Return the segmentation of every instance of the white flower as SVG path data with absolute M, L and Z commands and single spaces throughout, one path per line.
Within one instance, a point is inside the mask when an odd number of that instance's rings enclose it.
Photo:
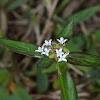
M 57 39 L 58 42 L 62 44 L 66 42 L 68 39 L 64 39 L 62 36 L 60 39 Z
M 38 50 L 35 50 L 35 52 L 43 52 L 44 46 L 40 47 L 39 45 Z
M 62 52 L 62 48 L 58 49 L 60 50 L 56 49 L 57 57 L 58 57 L 63 54 L 65 53 Z
M 52 39 L 51 38 L 48 42 L 46 39 L 44 45 L 46 46 L 50 46 L 51 44 Z
M 67 56 L 66 52 L 64 55 L 60 55 L 60 57 L 58 61 L 58 62 L 63 61 L 67 62 L 66 56 Z
M 49 56 L 49 51 L 52 49 L 49 49 L 45 48 L 43 52 L 40 54 L 45 54 L 45 55 Z

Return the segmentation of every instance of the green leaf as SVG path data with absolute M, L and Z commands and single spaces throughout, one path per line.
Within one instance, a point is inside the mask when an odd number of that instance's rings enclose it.
M 21 6 L 23 4 L 27 2 L 29 0 L 14 0 L 12 3 L 7 6 L 6 11 L 9 12 L 12 10 L 16 9 L 16 8 Z
M 70 38 L 72 35 L 73 22 L 72 20 L 64 29 L 63 31 L 62 29 L 62 32 L 56 37 L 58 38 L 62 37 L 66 38 Z M 60 29 L 61 30 L 61 26 Z
M 37 46 L 35 45 L 22 42 L 15 41 L 11 40 L 0 39 L 0 45 L 1 45 L 12 50 L 13 51 L 18 52 L 16 53 L 23 54 L 29 56 L 40 57 L 41 56 L 40 53 L 35 52 L 35 51 L 37 48 Z
M 49 67 L 54 61 L 54 59 L 50 59 L 49 57 L 43 57 L 43 59 L 42 57 L 37 65 L 38 69 L 39 68 Z
M 23 99 L 18 98 L 20 97 L 13 96 L 0 92 L 0 100 L 25 100 Z
M 67 58 L 69 63 L 71 63 L 75 65 L 83 66 L 96 67 L 96 66 L 100 67 L 100 57 L 99 57 L 92 55 L 84 53 L 77 52 L 74 52 L 70 53 L 68 58 Z
M 47 74 L 43 73 L 42 70 L 43 69 L 38 69 L 37 77 L 38 87 L 40 93 L 41 93 L 45 92 L 48 88 L 48 78 Z
M 64 80 L 64 85 L 66 89 L 66 93 L 68 100 L 78 100 L 76 89 L 72 79 L 68 71 L 65 73 Z M 61 96 L 61 100 L 64 100 L 63 95 L 62 93 Z
M 91 17 L 99 10 L 99 6 L 95 6 L 95 7 L 88 8 L 77 13 L 76 13 L 70 17 L 66 19 L 67 24 L 68 23 L 72 20 L 74 20 L 74 24 L 77 24 L 90 18 Z
M 25 90 L 21 88 L 17 88 L 13 93 L 14 93 L 14 95 L 24 100 L 33 100 L 31 96 L 26 92 L 28 91 L 25 91 Z

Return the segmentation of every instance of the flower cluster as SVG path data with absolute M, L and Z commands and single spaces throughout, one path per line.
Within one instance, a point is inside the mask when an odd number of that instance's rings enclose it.
M 40 55 L 45 55 L 49 57 L 49 58 L 53 58 L 57 61 L 59 62 L 63 61 L 67 62 L 66 56 L 67 57 L 69 55 L 69 51 L 64 45 L 64 43 L 69 39 L 64 39 L 62 36 L 61 38 L 56 40 L 59 42 L 52 41 L 52 39 L 48 40 L 50 41 L 45 40 L 45 42 L 42 46 L 41 48 L 40 45 L 36 51 L 35 49 L 35 52 L 39 52 L 42 54 Z

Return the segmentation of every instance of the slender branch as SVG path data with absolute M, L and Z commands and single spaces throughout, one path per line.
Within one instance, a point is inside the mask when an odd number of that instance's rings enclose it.
M 58 73 L 60 81 L 61 86 L 64 99 L 64 100 L 68 100 L 67 97 L 65 88 L 63 78 L 61 71 L 61 69 L 59 63 L 57 63 Z

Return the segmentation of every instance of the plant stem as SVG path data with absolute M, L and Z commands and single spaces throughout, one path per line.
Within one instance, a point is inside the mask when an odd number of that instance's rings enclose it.
M 67 97 L 65 88 L 63 78 L 61 71 L 61 69 L 59 63 L 57 63 L 58 73 L 60 81 L 61 86 L 64 99 L 64 100 L 68 100 Z

